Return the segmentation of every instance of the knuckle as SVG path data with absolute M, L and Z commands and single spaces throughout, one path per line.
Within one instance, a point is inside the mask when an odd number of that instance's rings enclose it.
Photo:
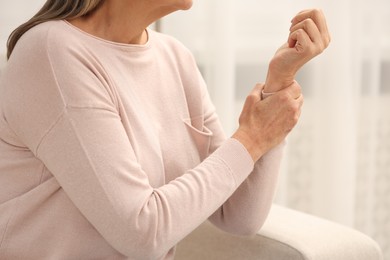
M 300 93 L 302 92 L 302 89 L 298 82 L 294 82 L 293 86 L 296 91 Z
M 315 23 L 311 17 L 308 18 L 303 21 L 303 26 L 306 28 L 310 26 L 315 25 Z
M 295 109 L 295 108 L 291 110 L 291 115 L 289 116 L 290 120 L 289 120 L 291 125 L 296 125 L 298 123 L 300 116 L 299 109 Z
M 317 17 L 322 15 L 323 13 L 322 9 L 318 8 L 316 8 L 312 10 L 313 15 Z
M 296 125 L 298 123 L 299 119 L 299 114 L 295 114 L 293 118 L 293 124 Z
M 284 103 L 285 101 L 286 103 L 289 99 L 289 97 L 287 93 L 281 93 L 279 96 L 279 101 Z
M 318 53 L 318 49 L 315 45 L 311 45 L 311 47 L 310 45 L 308 49 L 307 47 L 307 53 L 310 57 L 314 56 Z
M 304 31 L 304 29 L 300 28 L 298 29 L 297 29 L 291 33 L 291 36 L 294 36 L 296 38 L 302 37 L 301 36 Z
M 292 116 L 297 113 L 298 113 L 300 109 L 299 102 L 297 100 L 290 98 L 289 103 L 287 105 L 287 110 L 289 111 L 290 115 L 291 116 Z
M 326 35 L 324 38 L 324 42 L 326 47 L 328 47 L 329 43 L 330 45 L 331 39 L 330 35 Z
M 301 35 L 305 33 L 305 30 L 302 28 L 300 28 L 296 30 L 297 35 Z
M 294 118 L 295 116 L 295 115 L 299 114 L 300 108 L 298 102 L 294 102 L 294 104 L 292 106 L 292 111 Z
M 320 53 L 324 52 L 323 51 L 326 47 L 325 46 L 326 44 L 322 42 L 319 42 L 318 46 L 317 49 L 318 47 L 318 52 Z
M 315 43 L 311 49 L 311 55 L 314 56 L 319 55 L 317 54 L 323 53 L 321 52 L 325 49 L 324 48 L 322 43 L 317 43 L 316 45 Z

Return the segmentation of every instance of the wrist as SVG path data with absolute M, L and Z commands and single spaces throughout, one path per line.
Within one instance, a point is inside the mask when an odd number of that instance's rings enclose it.
M 270 66 L 267 75 L 265 83 L 264 90 L 266 92 L 276 92 L 281 90 L 291 85 L 293 82 L 295 78 L 295 73 L 286 73 L 288 72 L 282 73 L 278 73 L 276 69 L 272 69 L 271 64 Z
M 273 77 L 267 77 L 263 91 L 267 93 L 272 93 L 277 92 L 291 85 L 294 81 L 294 77 L 281 77 L 277 78 Z
M 240 129 L 238 129 L 231 137 L 239 141 L 246 149 L 252 158 L 255 163 L 264 153 L 263 150 L 259 144 L 244 131 L 243 131 Z

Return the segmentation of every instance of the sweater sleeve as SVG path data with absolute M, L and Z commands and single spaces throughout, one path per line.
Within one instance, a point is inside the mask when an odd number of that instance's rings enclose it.
M 111 245 L 124 255 L 140 259 L 153 259 L 161 256 L 211 215 L 234 191 L 252 169 L 253 165 L 246 159 L 246 153 L 238 142 L 232 139 L 226 142 L 198 166 L 186 172 L 180 177 L 158 188 L 152 188 L 148 180 L 148 175 L 137 162 L 132 148 L 122 127 L 120 119 L 115 112 L 97 108 L 66 108 L 54 125 L 41 142 L 37 150 L 37 156 L 52 173 L 74 204 Z
M 44 44 L 47 38 L 43 37 L 23 43 L 22 39 L 10 60 L 7 74 L 4 80 L 4 93 L 9 99 L 4 102 L 6 120 L 15 133 L 53 175 L 69 198 L 85 217 L 113 248 L 132 259 L 157 259 L 187 235 L 221 206 L 227 200 L 255 167 L 244 147 L 237 140 L 229 139 L 210 156 L 195 168 L 184 172 L 182 176 L 158 188 L 154 188 L 149 184 L 148 175 L 137 161 L 133 148 L 126 134 L 116 107 L 103 83 L 88 69 L 85 63 L 72 59 L 73 55 L 56 52 L 56 55 L 62 55 L 63 63 L 53 66 L 51 57 L 50 44 Z M 59 85 L 58 76 L 62 79 Z
M 259 159 L 256 163 L 253 172 L 245 180 L 235 192 L 209 219 L 213 224 L 226 231 L 234 234 L 247 235 L 255 234 L 262 226 L 268 214 L 273 201 L 274 194 L 276 189 L 279 172 L 285 141 L 270 150 Z M 212 152 L 223 144 L 226 138 L 205 85 L 200 78 L 200 84 L 203 90 L 204 124 L 213 134 L 210 147 L 210 152 Z

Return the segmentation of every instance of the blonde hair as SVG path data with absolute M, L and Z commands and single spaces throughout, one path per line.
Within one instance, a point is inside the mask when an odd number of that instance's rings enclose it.
M 23 34 L 30 29 L 35 26 L 44 22 L 52 20 L 72 19 L 83 16 L 88 14 L 99 6 L 104 0 L 47 0 L 43 7 L 38 11 L 38 13 L 25 23 L 21 25 L 12 32 L 9 37 L 7 43 L 7 58 L 8 60 L 16 44 Z

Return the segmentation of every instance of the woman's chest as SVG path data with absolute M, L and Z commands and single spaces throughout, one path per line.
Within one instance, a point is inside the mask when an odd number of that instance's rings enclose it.
M 114 85 L 118 107 L 123 125 L 141 167 L 147 174 L 153 187 L 158 187 L 180 176 L 201 162 L 205 153 L 210 136 L 199 134 L 196 128 L 191 125 L 192 120 L 195 116 L 198 121 L 202 121 L 202 103 L 200 92 L 183 85 L 180 75 L 162 73 L 158 70 L 143 71 L 138 69 L 131 69 L 121 76 L 115 79 Z

